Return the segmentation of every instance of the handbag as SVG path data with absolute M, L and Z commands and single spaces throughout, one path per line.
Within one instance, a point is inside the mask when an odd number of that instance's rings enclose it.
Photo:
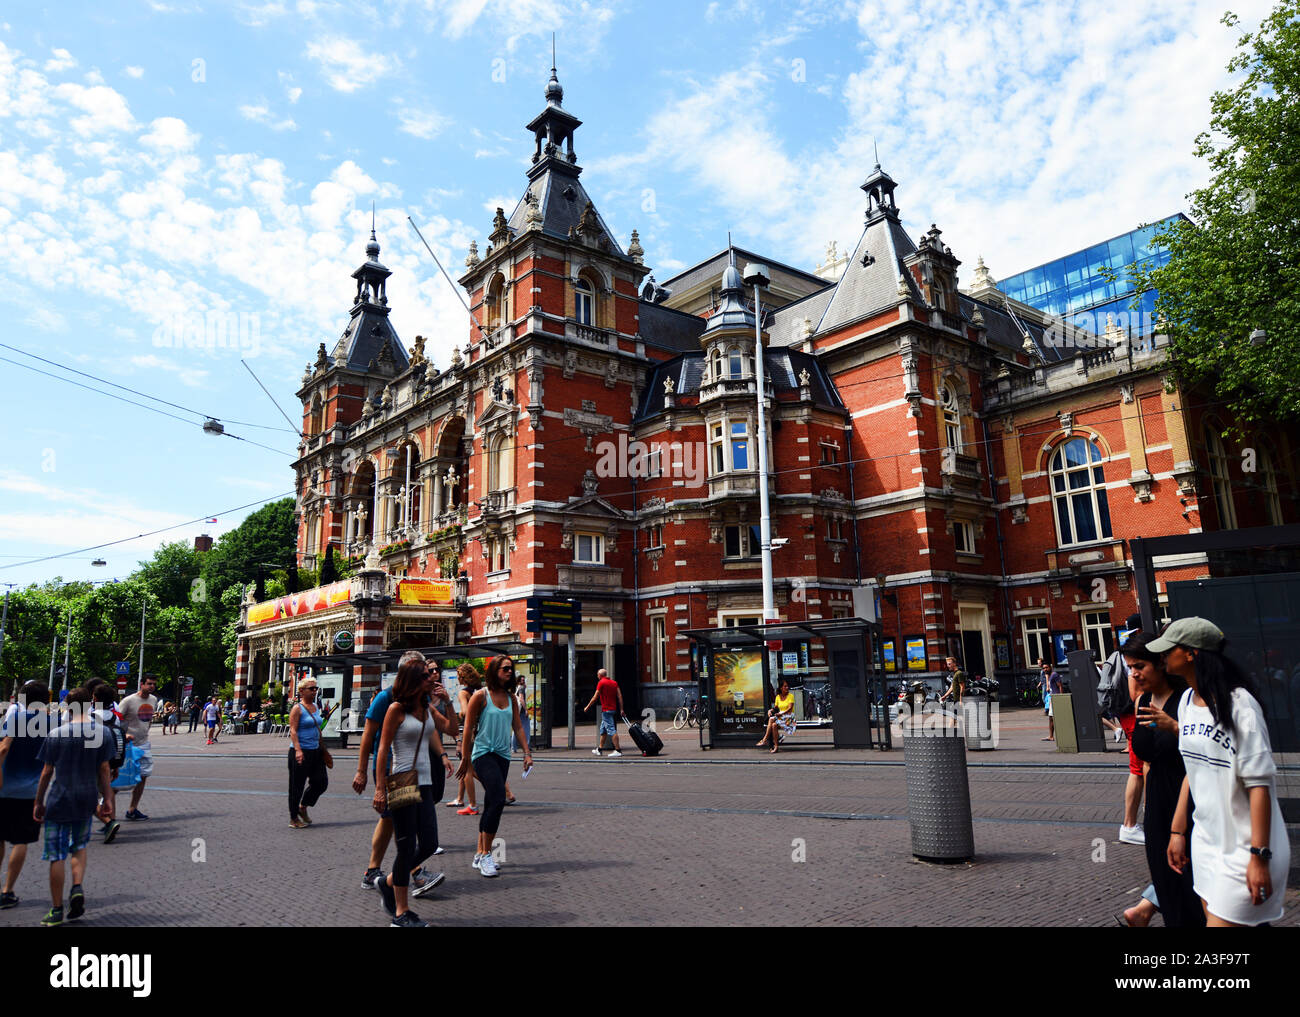
M 389 812 L 418 804 L 421 798 L 418 782 L 417 766 L 420 747 L 424 741 L 424 732 L 427 726 L 428 712 L 426 707 L 426 716 L 421 726 L 421 733 L 417 743 L 410 770 L 397 774 L 386 775 L 386 785 Z

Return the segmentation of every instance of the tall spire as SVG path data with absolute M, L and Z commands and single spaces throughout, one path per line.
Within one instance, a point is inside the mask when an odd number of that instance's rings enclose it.
M 555 48 L 555 33 L 553 33 L 553 54 L 551 76 L 545 91 L 545 96 L 548 106 L 561 107 L 563 99 L 563 89 L 558 80 L 556 67 Z
M 534 133 L 536 146 L 529 175 L 531 181 L 548 169 L 559 169 L 576 176 L 580 171 L 573 148 L 573 133 L 582 122 L 563 108 L 564 91 L 559 81 L 555 64 L 555 43 L 553 38 L 553 61 L 550 78 L 545 89 L 546 108 L 526 126 Z

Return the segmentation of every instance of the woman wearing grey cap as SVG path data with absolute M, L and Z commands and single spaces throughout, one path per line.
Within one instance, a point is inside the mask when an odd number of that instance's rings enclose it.
M 1182 873 L 1191 858 L 1195 890 L 1202 900 L 1208 926 L 1257 925 L 1281 919 L 1290 851 L 1276 792 L 1276 769 L 1263 712 L 1240 668 L 1223 653 L 1226 637 L 1213 623 L 1199 617 L 1174 621 L 1161 636 L 1147 644 L 1147 649 L 1163 655 L 1166 669 L 1189 683 L 1178 706 L 1179 749 L 1188 770 L 1171 828 L 1167 859 L 1173 870 Z M 1186 843 L 1190 802 L 1194 802 L 1192 844 Z

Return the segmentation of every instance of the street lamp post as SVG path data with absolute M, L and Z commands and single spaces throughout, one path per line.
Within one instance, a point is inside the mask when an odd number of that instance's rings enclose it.
M 755 362 L 757 393 L 757 433 L 760 505 L 760 527 L 763 599 L 763 619 L 766 623 L 779 621 L 774 602 L 771 528 L 769 498 L 769 484 L 765 396 L 765 383 L 760 288 L 768 286 L 770 279 L 766 265 L 751 264 L 746 267 L 744 283 L 753 286 L 755 322 Z

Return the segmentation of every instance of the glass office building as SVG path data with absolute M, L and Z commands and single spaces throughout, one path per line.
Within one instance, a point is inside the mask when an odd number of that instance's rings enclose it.
M 1136 263 L 1145 268 L 1158 268 L 1169 260 L 1168 251 L 1154 244 L 1151 238 L 1168 224 L 1185 217 L 1180 213 L 1149 226 L 1135 230 L 1001 280 L 997 287 L 1009 297 L 1050 314 L 1061 316 L 1076 326 L 1101 334 L 1105 329 L 1109 315 L 1113 313 L 1117 325 L 1134 337 L 1144 336 L 1154 331 L 1155 291 L 1144 293 L 1134 308 L 1134 293 L 1126 284 L 1126 266 Z M 1115 284 L 1101 274 L 1102 269 L 1114 270 L 1120 275 Z

